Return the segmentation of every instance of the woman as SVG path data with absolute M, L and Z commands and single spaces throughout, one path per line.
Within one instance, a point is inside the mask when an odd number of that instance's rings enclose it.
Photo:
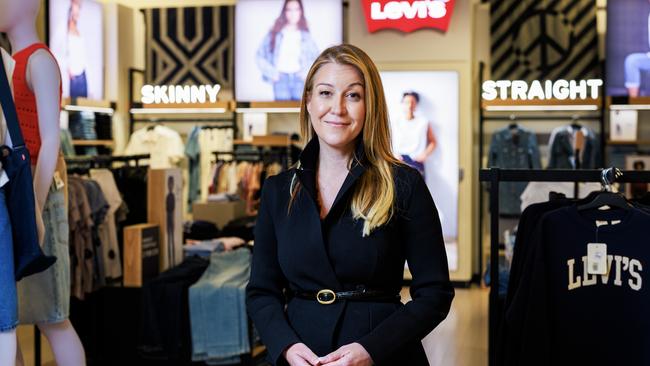
M 410 166 L 416 169 L 424 176 L 424 163 L 428 156 L 432 154 L 436 147 L 437 143 L 429 122 L 428 120 L 420 116 L 416 116 L 415 112 L 420 99 L 418 93 L 413 91 L 408 91 L 403 94 L 402 101 L 403 117 L 394 122 L 391 131 L 392 135 L 394 152 L 403 161 Z
M 272 83 L 275 101 L 288 100 L 300 100 L 305 78 L 310 65 L 318 55 L 318 49 L 310 34 L 301 0 L 285 0 L 282 11 L 257 52 L 257 64 L 261 71 L 264 81 Z
M 247 308 L 275 365 L 429 365 L 420 341 L 446 317 L 454 292 L 450 284 L 440 222 L 433 200 L 420 174 L 393 157 L 391 153 L 387 109 L 379 74 L 374 64 L 362 50 L 350 45 L 341 45 L 326 49 L 310 68 L 301 104 L 300 122 L 303 134 L 309 141 L 296 168 L 270 178 L 265 182 L 255 234 L 255 246 L 251 277 L 247 290 Z M 413 300 L 403 306 L 399 300 L 405 259 L 409 261 L 413 279 L 410 290 Z
M 88 91 L 86 69 L 86 62 L 85 43 L 78 26 L 82 0 L 71 0 L 71 3 L 68 16 L 68 22 L 67 53 L 70 97 L 88 97 Z

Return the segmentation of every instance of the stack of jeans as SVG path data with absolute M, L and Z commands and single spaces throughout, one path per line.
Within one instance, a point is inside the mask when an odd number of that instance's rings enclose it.
M 97 140 L 95 113 L 87 111 L 80 112 L 71 112 L 69 115 L 69 130 L 73 138 L 73 139 L 84 140 Z M 91 155 L 96 156 L 98 152 L 96 147 L 80 147 L 80 155 Z
M 190 288 L 189 293 L 190 316 L 192 333 L 192 360 L 205 362 L 210 365 L 219 365 L 240 363 L 240 355 L 250 352 L 249 332 L 245 301 L 245 289 L 249 280 L 252 254 L 249 249 L 243 248 L 231 252 L 213 253 L 210 260 L 210 265 L 198 282 Z

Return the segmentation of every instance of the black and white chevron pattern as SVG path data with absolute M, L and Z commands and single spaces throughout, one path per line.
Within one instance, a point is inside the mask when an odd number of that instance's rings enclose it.
M 149 9 L 144 11 L 146 20 L 147 32 L 147 83 L 158 85 L 190 85 L 219 84 L 224 88 L 230 88 L 233 80 L 233 18 L 234 10 L 232 6 L 208 7 Z
M 492 79 L 524 80 L 529 81 L 534 80 L 581 79 L 599 77 L 598 45 L 596 17 L 596 0 L 490 0 L 491 8 L 491 63 Z

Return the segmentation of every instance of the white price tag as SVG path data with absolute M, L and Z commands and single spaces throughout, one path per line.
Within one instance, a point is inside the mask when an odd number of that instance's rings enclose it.
M 588 274 L 595 275 L 603 275 L 607 274 L 607 245 L 604 243 L 589 243 L 587 250 L 587 270 Z
M 54 173 L 54 178 L 56 189 L 58 190 L 62 189 L 65 185 L 65 184 L 58 171 Z

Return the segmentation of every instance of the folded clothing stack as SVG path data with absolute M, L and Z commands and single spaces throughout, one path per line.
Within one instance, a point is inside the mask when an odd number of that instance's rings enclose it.
M 210 240 L 194 241 L 188 241 L 188 244 L 183 246 L 184 256 L 187 257 L 191 256 L 210 257 L 211 254 L 215 252 L 222 252 L 228 249 L 236 248 L 245 244 L 243 239 L 236 237 L 224 237 Z

